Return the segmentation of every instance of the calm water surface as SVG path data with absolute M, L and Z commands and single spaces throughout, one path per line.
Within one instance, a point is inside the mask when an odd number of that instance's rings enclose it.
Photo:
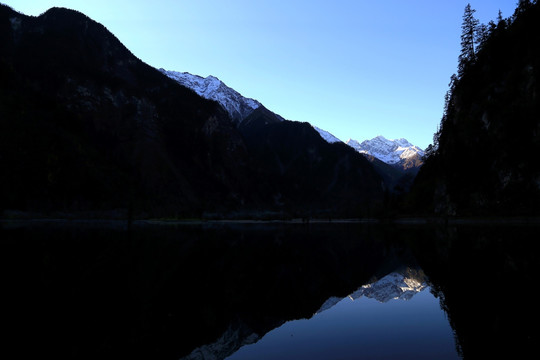
M 228 359 L 372 359 L 376 358 L 423 359 L 458 359 L 453 333 L 448 321 L 440 307 L 439 302 L 430 292 L 430 288 L 426 288 L 409 300 L 394 300 L 387 303 L 382 303 L 375 299 L 362 298 L 353 300 L 347 297 L 339 302 L 330 309 L 308 319 L 291 321 L 268 333 L 257 343 L 243 347 Z
M 535 226 L 468 225 L 464 226 L 384 226 L 353 224 L 318 224 L 306 225 L 272 224 L 137 225 L 128 230 L 120 223 L 28 223 L 3 223 L 0 232 L 3 295 L 2 326 L 9 335 L 0 340 L 4 352 L 20 358 L 52 356 L 59 358 L 237 359 L 471 359 L 494 356 L 516 358 L 535 350 L 539 346 L 538 309 L 534 295 L 538 272 L 539 229 Z

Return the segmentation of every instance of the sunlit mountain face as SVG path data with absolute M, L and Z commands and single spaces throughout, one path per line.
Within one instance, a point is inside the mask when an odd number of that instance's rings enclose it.
M 380 135 L 370 140 L 366 140 L 361 142 L 351 139 L 347 140 L 347 144 L 359 152 L 372 156 L 388 164 L 393 165 L 406 162 L 412 158 L 420 159 L 425 155 L 424 151 L 417 146 L 412 144 L 404 138 L 393 140 L 389 140 Z
M 160 68 L 161 72 L 180 84 L 193 90 L 199 95 L 207 99 L 214 100 L 218 102 L 228 113 L 235 123 L 239 124 L 261 105 L 258 101 L 243 96 L 235 90 L 226 85 L 220 80 L 212 75 L 205 78 L 185 72 L 168 71 Z

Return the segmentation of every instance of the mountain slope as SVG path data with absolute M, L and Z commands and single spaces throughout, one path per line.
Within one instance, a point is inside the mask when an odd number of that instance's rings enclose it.
M 381 181 L 370 165 L 357 160 L 349 153 L 327 147 L 315 130 L 299 124 L 275 125 L 283 119 L 260 106 L 244 119 L 241 131 L 219 103 L 204 98 L 136 58 L 104 27 L 79 12 L 54 7 L 38 17 L 26 16 L 0 4 L 0 169 L 0 210 L 8 209 L 42 213 L 59 212 L 85 212 L 91 216 L 202 216 L 208 213 L 229 216 L 265 211 L 283 213 L 293 209 L 300 213 L 330 209 L 335 212 L 346 210 L 358 215 L 372 209 L 382 194 Z M 337 164 L 349 166 L 346 171 L 363 175 L 348 189 Z M 249 141 L 244 134 L 269 126 L 280 131 L 259 134 L 260 145 Z M 275 157 L 267 164 L 266 157 L 279 153 L 279 167 L 274 166 Z M 305 174 L 316 173 L 316 182 Z M 297 142 L 306 148 L 296 147 Z
M 394 194 L 402 194 L 409 191 L 415 177 L 423 163 L 424 152 L 416 146 L 411 144 L 405 139 L 389 140 L 380 135 L 375 138 L 370 140 L 366 140 L 361 143 L 353 139 L 349 139 L 346 144 L 365 156 L 371 162 L 378 173 L 384 180 L 387 185 L 387 189 Z
M 256 100 L 244 97 L 235 90 L 229 87 L 220 80 L 212 75 L 205 78 L 185 72 L 171 71 L 160 69 L 161 72 L 182 85 L 191 89 L 204 98 L 216 101 L 227 111 L 235 123 L 239 125 L 255 110 L 263 105 Z M 325 140 L 330 143 L 342 142 L 329 132 L 314 126 L 313 127 L 321 136 Z M 275 114 L 281 120 L 285 119 Z M 269 111 L 267 108 L 265 111 Z
M 337 143 L 342 142 L 342 141 L 329 132 L 325 130 L 319 128 L 315 126 L 312 127 L 320 134 L 323 139 L 329 143 Z
M 385 186 L 383 180 L 365 158 L 343 143 L 329 144 L 310 124 L 283 120 L 263 107 L 259 107 L 247 118 L 239 129 L 244 137 L 249 152 L 260 161 L 255 169 L 260 180 L 258 186 L 261 190 L 257 192 L 266 197 L 266 201 L 272 202 L 293 213 L 303 213 L 309 216 L 325 216 L 353 214 L 370 215 L 380 209 Z
M 221 198 L 224 205 L 243 188 L 247 159 L 244 144 L 227 115 L 216 103 L 203 99 L 137 59 L 107 30 L 84 15 L 67 9 L 54 8 L 38 17 L 26 17 L 2 5 L 0 9 L 1 43 L 0 67 L 2 72 L 0 119 L 2 154 L 0 166 L 5 170 L 0 178 L 2 207 L 27 211 L 132 209 L 137 212 L 166 213 L 196 213 L 213 198 Z
M 327 143 L 333 144 L 341 141 L 328 132 L 313 126 L 309 127 L 304 123 L 287 121 L 255 100 L 246 98 L 214 77 L 210 76 L 205 78 L 190 74 L 160 70 L 166 75 L 204 97 L 218 102 L 233 116 L 238 127 L 245 140 L 248 151 L 256 160 L 252 176 L 258 177 L 255 193 L 257 202 L 271 204 L 270 208 L 284 210 L 288 213 L 309 216 L 341 213 L 368 214 L 380 206 L 382 194 L 387 176 L 379 177 L 361 157 L 348 150 L 342 152 L 343 148 L 327 147 Z M 372 189 L 370 194 L 364 192 L 364 188 Z M 359 199 L 365 206 L 358 207 Z M 355 159 L 351 165 L 350 155 Z M 394 187 L 394 183 L 386 185 Z
M 389 140 L 380 135 L 370 140 L 366 140 L 361 143 L 350 138 L 346 143 L 358 152 L 373 156 L 382 161 L 388 164 L 399 166 L 406 170 L 407 169 L 421 166 L 421 158 L 425 155 L 423 150 L 404 139 Z
M 270 111 L 255 100 L 246 98 L 213 76 L 205 78 L 184 72 L 167 71 L 160 68 L 161 72 L 204 97 L 219 102 L 234 120 L 237 125 L 248 138 L 252 135 L 254 129 L 272 123 L 284 121 L 282 117 Z M 401 193 L 408 190 L 422 162 L 423 151 L 417 147 L 409 143 L 405 139 L 393 140 L 387 140 L 381 136 L 369 141 L 365 141 L 361 144 L 353 140 L 349 140 L 347 144 L 366 156 L 386 184 L 386 188 L 393 192 Z M 342 143 L 342 141 L 329 132 L 314 126 L 313 127 L 325 141 L 331 144 L 336 143 Z M 252 123 L 255 118 L 256 122 Z
M 491 29 L 490 35 L 477 52 L 475 61 L 467 63 L 461 76 L 455 80 L 451 86 L 446 109 L 434 149 L 419 173 L 412 194 L 412 200 L 417 210 L 446 215 L 523 215 L 540 214 L 540 164 L 537 159 L 540 149 L 540 55 L 538 25 L 540 21 L 540 5 L 521 2 L 524 9 L 518 9 L 515 16 L 508 20 L 502 20 Z
M 214 100 L 221 104 L 228 113 L 235 123 L 240 123 L 256 109 L 261 105 L 258 101 L 244 97 L 235 90 L 229 87 L 217 78 L 212 76 L 205 78 L 185 72 L 168 71 L 160 68 L 161 72 L 182 85 L 191 89 L 201 96 L 207 99 Z

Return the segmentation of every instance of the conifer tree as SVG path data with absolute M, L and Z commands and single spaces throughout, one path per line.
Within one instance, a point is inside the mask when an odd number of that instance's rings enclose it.
M 474 62 L 475 58 L 475 36 L 479 22 L 474 16 L 476 10 L 472 9 L 470 4 L 467 4 L 464 11 L 462 27 L 461 42 L 461 52 L 459 56 L 458 73 L 459 76 L 463 75 L 466 66 L 470 63 Z
M 490 36 L 490 26 L 489 26 L 485 24 L 481 24 L 477 27 L 476 31 L 475 36 L 476 45 L 477 43 L 476 50 L 477 52 L 480 51 L 484 44 L 486 43 Z

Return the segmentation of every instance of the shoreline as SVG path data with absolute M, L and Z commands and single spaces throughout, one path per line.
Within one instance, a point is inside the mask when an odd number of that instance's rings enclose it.
M 164 226 L 203 225 L 261 225 L 265 224 L 286 225 L 351 224 L 376 225 L 408 225 L 415 226 L 420 225 L 424 226 L 437 225 L 488 225 L 492 226 L 501 225 L 540 225 L 540 217 L 459 217 L 453 218 L 431 217 L 376 218 L 336 218 L 304 219 L 300 218 L 290 219 L 168 219 L 138 219 L 130 221 L 126 219 L 103 218 L 49 217 L 32 217 L 26 218 L 0 217 L 0 225 L 17 225 L 21 226 L 38 225 L 64 225 L 68 224 L 118 226 L 122 227 L 155 225 Z

